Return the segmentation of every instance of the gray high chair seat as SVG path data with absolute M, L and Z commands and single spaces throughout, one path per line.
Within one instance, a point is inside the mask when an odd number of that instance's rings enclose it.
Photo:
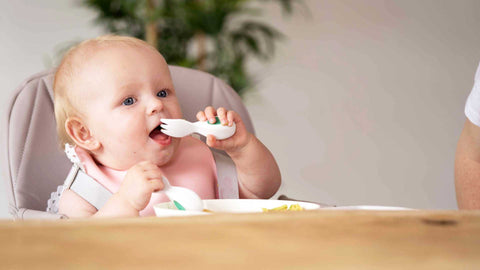
M 64 153 L 60 148 L 57 139 L 52 90 L 55 68 L 34 75 L 23 82 L 13 94 L 4 117 L 1 130 L 2 135 L 1 142 L 2 151 L 1 162 L 2 178 L 6 181 L 10 214 L 16 219 L 39 218 L 59 218 L 62 216 L 45 212 L 50 194 L 56 190 L 58 185 L 62 185 L 72 165 Z M 248 131 L 255 133 L 249 114 L 237 93 L 229 86 L 221 80 L 209 74 L 196 70 L 174 66 L 169 66 L 178 98 L 185 118 L 190 121 L 196 121 L 196 113 L 209 105 L 235 110 L 242 118 Z

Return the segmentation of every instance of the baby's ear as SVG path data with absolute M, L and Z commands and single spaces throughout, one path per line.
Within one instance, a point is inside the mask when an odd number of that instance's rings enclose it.
M 65 121 L 65 126 L 67 134 L 72 138 L 76 145 L 91 151 L 98 150 L 101 146 L 99 141 L 95 139 L 90 130 L 79 117 L 70 117 Z

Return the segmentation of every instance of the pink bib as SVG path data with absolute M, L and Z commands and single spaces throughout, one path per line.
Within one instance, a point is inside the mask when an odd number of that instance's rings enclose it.
M 213 199 L 218 198 L 216 168 L 214 159 L 211 150 L 204 143 L 197 139 L 190 136 L 181 139 L 176 155 L 168 165 L 161 167 L 162 172 L 169 181 L 171 185 L 185 187 L 194 191 L 203 199 Z M 126 171 L 118 171 L 96 163 L 87 151 L 76 146 L 75 151 L 87 174 L 101 184 L 111 192 L 117 193 L 126 174 Z M 140 211 L 140 216 L 150 216 L 154 215 L 153 205 L 162 202 L 170 201 L 162 192 L 152 194 L 150 201 L 144 210 Z

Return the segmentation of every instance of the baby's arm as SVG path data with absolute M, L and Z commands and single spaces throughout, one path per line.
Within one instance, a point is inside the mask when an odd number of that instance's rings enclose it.
M 121 198 L 117 193 L 113 194 L 111 198 L 107 202 L 101 209 L 97 211 L 97 209 L 77 194 L 69 189 L 66 189 L 63 193 L 60 199 L 59 204 L 59 213 L 67 216 L 70 218 L 77 218 L 100 217 L 118 217 L 122 216 L 123 217 L 138 216 L 138 212 L 127 204 Z
M 59 206 L 59 213 L 72 217 L 131 217 L 138 216 L 140 211 L 145 208 L 150 200 L 152 192 L 163 189 L 163 183 L 161 180 L 162 174 L 159 168 L 154 164 L 147 161 L 139 163 L 128 170 L 126 175 L 118 192 L 113 195 L 102 208 L 98 210 L 74 192 L 70 190 L 65 190 L 60 199 Z
M 219 149 L 224 150 L 232 159 L 235 164 L 239 181 L 239 186 L 240 198 L 269 198 L 275 194 L 281 183 L 281 177 L 279 168 L 272 154 L 252 133 L 248 132 L 240 116 L 235 111 L 227 111 L 223 108 L 219 108 L 216 112 L 213 107 L 207 107 L 205 110 L 198 113 L 197 118 L 202 121 L 209 119 L 210 123 L 215 123 L 215 115 L 218 116 L 222 124 L 231 125 L 235 122 L 236 126 L 236 131 L 233 136 L 224 140 L 218 140 L 212 135 L 207 135 L 207 145 Z

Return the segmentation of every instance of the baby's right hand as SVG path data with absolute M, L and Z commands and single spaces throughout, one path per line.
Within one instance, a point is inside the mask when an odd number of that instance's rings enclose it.
M 138 211 L 143 210 L 148 204 L 150 200 L 152 192 L 161 190 L 164 186 L 162 180 L 161 181 L 163 175 L 158 166 L 149 161 L 144 161 L 135 165 L 129 169 L 118 192 L 118 195 L 129 203 L 134 208 Z

